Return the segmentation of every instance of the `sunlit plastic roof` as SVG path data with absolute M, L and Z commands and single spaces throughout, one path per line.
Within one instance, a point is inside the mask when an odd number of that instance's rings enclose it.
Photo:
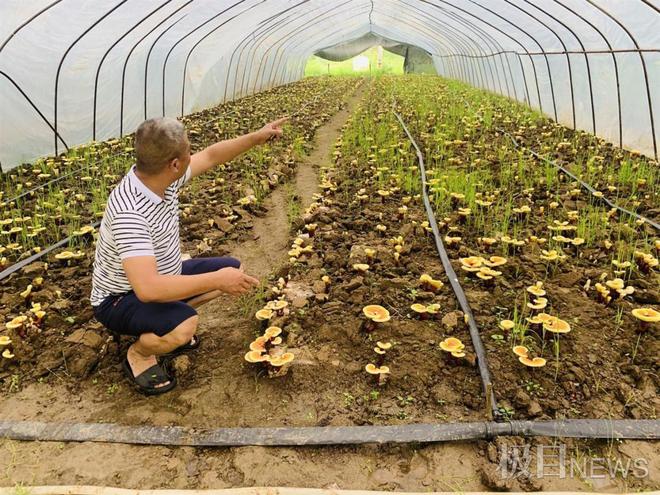
M 415 46 L 430 54 L 438 73 L 524 101 L 565 125 L 591 131 L 617 144 L 657 157 L 659 136 L 657 117 L 660 107 L 660 4 L 653 0 L 346 0 L 340 1 L 290 0 L 119 0 L 109 1 L 73 0 L 6 0 L 0 4 L 0 105 L 2 109 L 0 159 L 3 169 L 95 139 L 102 140 L 132 132 L 143 119 L 155 116 L 179 116 L 231 99 L 302 78 L 307 59 L 318 51 L 339 45 L 350 52 L 352 43 L 364 43 L 365 36 Z

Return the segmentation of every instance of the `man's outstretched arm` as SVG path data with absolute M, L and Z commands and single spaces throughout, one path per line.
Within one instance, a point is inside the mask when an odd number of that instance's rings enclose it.
M 272 138 L 281 136 L 283 132 L 281 126 L 289 119 L 285 117 L 272 122 L 266 125 L 260 130 L 235 138 L 218 142 L 191 156 L 191 176 L 195 177 L 205 172 L 216 165 L 227 162 L 244 152 L 257 145 L 263 144 Z

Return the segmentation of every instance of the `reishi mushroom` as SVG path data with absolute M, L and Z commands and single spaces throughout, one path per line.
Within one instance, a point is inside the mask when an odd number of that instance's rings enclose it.
M 374 363 L 370 363 L 365 366 L 365 371 L 374 377 L 378 386 L 383 386 L 387 381 L 389 373 L 390 375 L 390 370 L 388 366 L 383 366 L 377 367 Z
M 660 312 L 657 311 L 651 308 L 637 308 L 632 310 L 632 315 L 639 320 L 640 324 L 640 330 L 648 330 L 652 323 L 656 323 L 660 321 Z
M 390 320 L 390 314 L 388 310 L 383 307 L 379 305 L 369 305 L 364 307 L 363 308 L 363 314 L 367 317 L 367 321 L 362 324 L 362 329 L 367 332 L 371 332 L 377 328 L 378 324 L 386 322 Z

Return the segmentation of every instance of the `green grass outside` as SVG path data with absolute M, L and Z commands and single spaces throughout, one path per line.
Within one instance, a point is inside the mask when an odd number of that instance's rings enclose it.
M 305 70 L 305 77 L 325 75 L 370 75 L 370 70 L 362 71 L 353 71 L 353 61 L 355 57 L 341 62 L 334 62 L 326 60 L 316 56 L 312 56 L 308 61 Z M 371 63 L 371 74 L 403 74 L 404 57 L 383 50 L 382 69 L 376 69 L 377 53 L 377 47 L 373 47 L 366 50 L 357 56 L 363 55 L 367 57 Z

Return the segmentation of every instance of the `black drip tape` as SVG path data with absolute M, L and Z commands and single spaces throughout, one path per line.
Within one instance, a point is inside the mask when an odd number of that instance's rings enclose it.
M 462 287 L 452 266 L 442 240 L 428 196 L 425 166 L 421 151 L 402 118 L 396 111 L 392 110 L 416 151 L 422 182 L 422 190 L 423 200 L 428 220 L 432 230 L 437 250 L 450 283 L 462 310 L 466 316 L 472 342 L 477 358 L 477 362 L 487 403 L 487 412 L 497 421 L 503 420 L 502 414 L 499 412 L 493 391 L 492 382 L 488 368 L 486 354 L 474 317 Z
M 657 230 L 660 230 L 660 224 L 635 212 L 633 212 L 617 205 L 605 197 L 600 197 L 594 196 L 594 193 L 599 192 L 589 184 L 580 179 L 564 167 L 530 149 L 519 144 L 513 136 L 505 130 L 496 127 L 495 129 L 499 132 L 510 138 L 516 148 L 526 151 L 538 159 L 555 167 L 561 172 L 580 184 L 580 186 L 588 191 L 592 196 L 594 200 L 601 202 L 621 212 L 643 221 Z
M 39 252 L 12 265 L 0 273 L 0 281 L 8 277 L 31 263 L 36 261 L 52 251 L 68 244 L 68 242 L 75 236 L 71 235 L 44 249 Z M 96 229 L 101 224 L 101 220 L 90 225 Z
M 499 423 L 490 421 L 457 423 L 380 426 L 312 427 L 199 428 L 172 426 L 132 426 L 107 423 L 52 423 L 29 421 L 0 421 L 0 438 L 25 441 L 90 442 L 159 446 L 230 447 L 249 446 L 312 446 L 413 443 L 430 443 L 487 439 L 502 436 L 577 438 L 601 439 L 660 440 L 660 420 L 615 420 L 569 419 L 549 421 L 512 421 L 508 423 Z

